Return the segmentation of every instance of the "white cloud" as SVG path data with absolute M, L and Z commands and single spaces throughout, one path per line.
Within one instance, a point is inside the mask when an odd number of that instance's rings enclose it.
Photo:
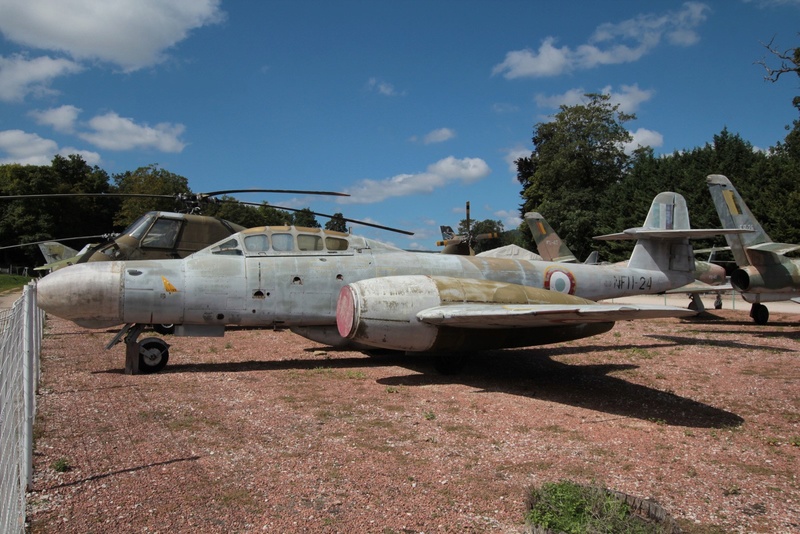
M 81 150 L 71 147 L 65 147 L 59 148 L 55 141 L 43 138 L 36 134 L 28 133 L 21 130 L 0 131 L 0 152 L 5 153 L 6 157 L 0 157 L 0 164 L 9 164 L 14 163 L 26 165 L 49 165 L 56 154 L 60 154 L 66 156 L 70 154 L 80 154 L 89 165 L 98 165 L 101 159 L 99 154 L 91 151 Z
M 517 184 L 517 168 L 516 161 L 523 157 L 530 157 L 532 152 L 531 148 L 526 148 L 520 144 L 511 148 L 505 149 L 505 153 L 504 160 L 508 165 L 509 172 L 511 172 L 513 176 L 512 182 Z
M 520 215 L 519 211 L 498 210 L 494 212 L 494 216 L 503 223 L 505 229 L 508 230 L 516 229 L 523 221 Z
M 585 94 L 588 92 L 581 88 L 576 88 L 568 90 L 564 93 L 555 95 L 547 96 L 538 93 L 534 98 L 539 107 L 556 109 L 563 105 L 564 106 L 573 106 L 587 103 L 586 102 Z
M 630 132 L 634 139 L 629 143 L 625 144 L 624 149 L 625 153 L 631 155 L 638 147 L 659 147 L 663 145 L 663 135 L 657 132 L 643 128 L 640 128 L 635 131 Z
M 220 7 L 220 0 L 173 0 L 166 2 L 159 0 L 106 0 L 99 2 L 95 0 L 3 0 L 3 15 L 0 19 L 0 31 L 8 40 L 32 48 L 62 52 L 78 60 L 99 60 L 119 65 L 124 71 L 132 71 L 161 62 L 165 57 L 165 51 L 187 37 L 190 31 L 207 25 L 221 22 L 225 16 Z
M 525 49 L 508 52 L 504 61 L 493 68 L 493 74 L 501 74 L 508 79 L 524 77 L 544 77 L 555 76 L 576 70 L 593 68 L 602 65 L 619 64 L 637 61 L 660 43 L 663 37 L 671 44 L 681 46 L 691 46 L 700 40 L 695 28 L 705 21 L 709 7 L 705 4 L 687 1 L 679 12 L 670 11 L 661 15 L 645 14 L 615 24 L 607 23 L 600 25 L 586 43 L 572 49 L 566 46 L 556 47 L 554 37 L 548 36 L 542 42 L 538 50 Z
M 447 128 L 441 128 L 432 131 L 425 135 L 423 139 L 423 144 L 431 144 L 443 142 L 451 139 L 455 137 L 455 131 L 451 129 Z
M 638 110 L 639 106 L 643 103 L 651 99 L 656 92 L 653 90 L 643 90 L 638 87 L 638 84 L 628 85 L 623 84 L 620 91 L 615 92 L 612 86 L 607 86 L 601 89 L 599 92 L 610 96 L 610 102 L 613 104 L 619 104 L 621 112 L 632 113 Z M 535 96 L 535 101 L 540 107 L 547 108 L 558 108 L 561 106 L 572 106 L 585 104 L 587 100 L 585 96 L 587 92 L 582 88 L 575 88 L 569 90 L 562 94 L 547 96 L 539 94 Z
M 36 119 L 37 123 L 50 126 L 55 130 L 61 132 L 70 133 L 74 131 L 77 118 L 82 110 L 72 105 L 64 105 L 57 108 L 53 108 L 45 110 L 34 110 L 29 113 Z
M 460 182 L 466 184 L 475 182 L 489 175 L 491 170 L 484 160 L 477 158 L 466 158 L 460 159 L 450 156 L 428 166 L 426 172 L 415 174 L 403 174 L 382 180 L 362 180 L 352 187 L 344 190 L 352 196 L 336 199 L 340 203 L 356 203 L 363 204 L 380 202 L 388 198 L 411 195 L 421 193 L 429 193 L 452 182 Z
M 16 54 L 9 57 L 0 56 L 0 101 L 12 102 L 21 101 L 29 94 L 41 95 L 55 93 L 49 86 L 51 81 L 60 76 L 80 72 L 84 68 L 71 60 L 63 59 L 56 59 L 45 56 L 32 59 Z
M 161 123 L 154 126 L 136 124 L 131 118 L 121 117 L 112 111 L 106 114 L 93 117 L 87 124 L 89 130 L 79 133 L 79 137 L 101 148 L 113 150 L 126 150 L 146 148 L 155 149 L 164 152 L 181 152 L 186 145 L 179 138 L 186 128 L 183 124 Z
M 378 79 L 373 77 L 368 80 L 367 84 L 367 88 L 369 91 L 373 91 L 384 96 L 403 96 L 406 94 L 397 91 L 392 84 Z
M 608 94 L 612 103 L 620 105 L 620 110 L 627 113 L 632 113 L 638 110 L 641 103 L 648 101 L 655 95 L 655 90 L 643 90 L 638 87 L 638 84 L 628 85 L 622 84 L 620 92 L 614 92 L 611 86 L 607 86 L 601 90 L 601 94 Z

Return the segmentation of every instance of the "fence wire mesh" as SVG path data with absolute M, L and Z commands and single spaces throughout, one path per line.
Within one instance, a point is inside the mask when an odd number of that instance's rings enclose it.
M 24 533 L 26 494 L 32 475 L 33 421 L 35 414 L 35 391 L 39 378 L 39 359 L 42 335 L 43 313 L 36 306 L 36 286 L 32 284 L 25 287 L 22 295 L 10 309 L 0 310 L 0 533 Z

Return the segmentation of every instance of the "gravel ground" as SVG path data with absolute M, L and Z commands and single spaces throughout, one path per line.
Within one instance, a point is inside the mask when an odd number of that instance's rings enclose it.
M 522 532 L 526 487 L 563 479 L 592 483 L 658 501 L 690 532 L 800 532 L 800 383 L 798 315 L 773 313 L 769 326 L 755 326 L 744 311 L 722 311 L 711 321 L 656 320 L 621 323 L 603 336 L 543 348 L 487 352 L 475 356 L 460 375 L 444 377 L 434 372 L 430 358 L 419 356 L 368 357 L 358 352 L 335 352 L 284 331 L 229 330 L 224 338 L 171 338 L 171 364 L 160 375 L 124 376 L 124 348 L 103 350 L 113 331 L 82 329 L 59 319 L 48 319 L 42 359 L 43 371 L 37 416 L 34 490 L 28 495 L 31 533 L 145 532 Z

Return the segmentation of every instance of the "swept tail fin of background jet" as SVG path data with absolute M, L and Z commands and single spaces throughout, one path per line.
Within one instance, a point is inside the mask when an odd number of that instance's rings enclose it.
M 78 251 L 68 246 L 58 242 L 52 241 L 40 243 L 37 245 L 45 259 L 45 262 L 49 264 L 73 257 L 77 255 Z
M 525 220 L 529 227 L 533 236 L 539 254 L 544 260 L 565 263 L 578 263 L 577 259 L 570 250 L 553 229 L 542 215 L 536 212 L 529 212 L 524 215 Z
M 713 174 L 706 177 L 707 184 L 722 225 L 725 229 L 746 229 L 751 231 L 743 234 L 726 235 L 726 239 L 736 261 L 739 266 L 752 264 L 746 252 L 746 248 L 772 243 L 771 239 L 758 222 L 738 192 L 726 176 L 717 174 Z M 771 246 L 764 247 L 769 250 Z

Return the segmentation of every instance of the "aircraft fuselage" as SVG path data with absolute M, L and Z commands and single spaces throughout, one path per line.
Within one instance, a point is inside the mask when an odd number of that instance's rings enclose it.
M 335 235 L 337 242 L 320 250 L 302 250 L 297 241 L 307 235 L 298 229 L 282 230 L 294 243 L 294 251 L 275 250 L 275 245 L 261 251 L 254 243 L 257 237 L 275 241 L 278 229 L 247 230 L 216 247 L 211 247 L 183 259 L 172 260 L 108 262 L 76 265 L 49 275 L 39 283 L 40 305 L 49 312 L 87 327 L 104 327 L 127 323 L 201 325 L 282 326 L 293 327 L 335 325 L 337 300 L 343 286 L 360 280 L 399 275 L 428 275 L 503 282 L 564 293 L 596 301 L 613 297 L 658 293 L 689 282 L 692 276 L 654 270 L 497 258 L 488 258 L 408 252 L 355 236 Z

